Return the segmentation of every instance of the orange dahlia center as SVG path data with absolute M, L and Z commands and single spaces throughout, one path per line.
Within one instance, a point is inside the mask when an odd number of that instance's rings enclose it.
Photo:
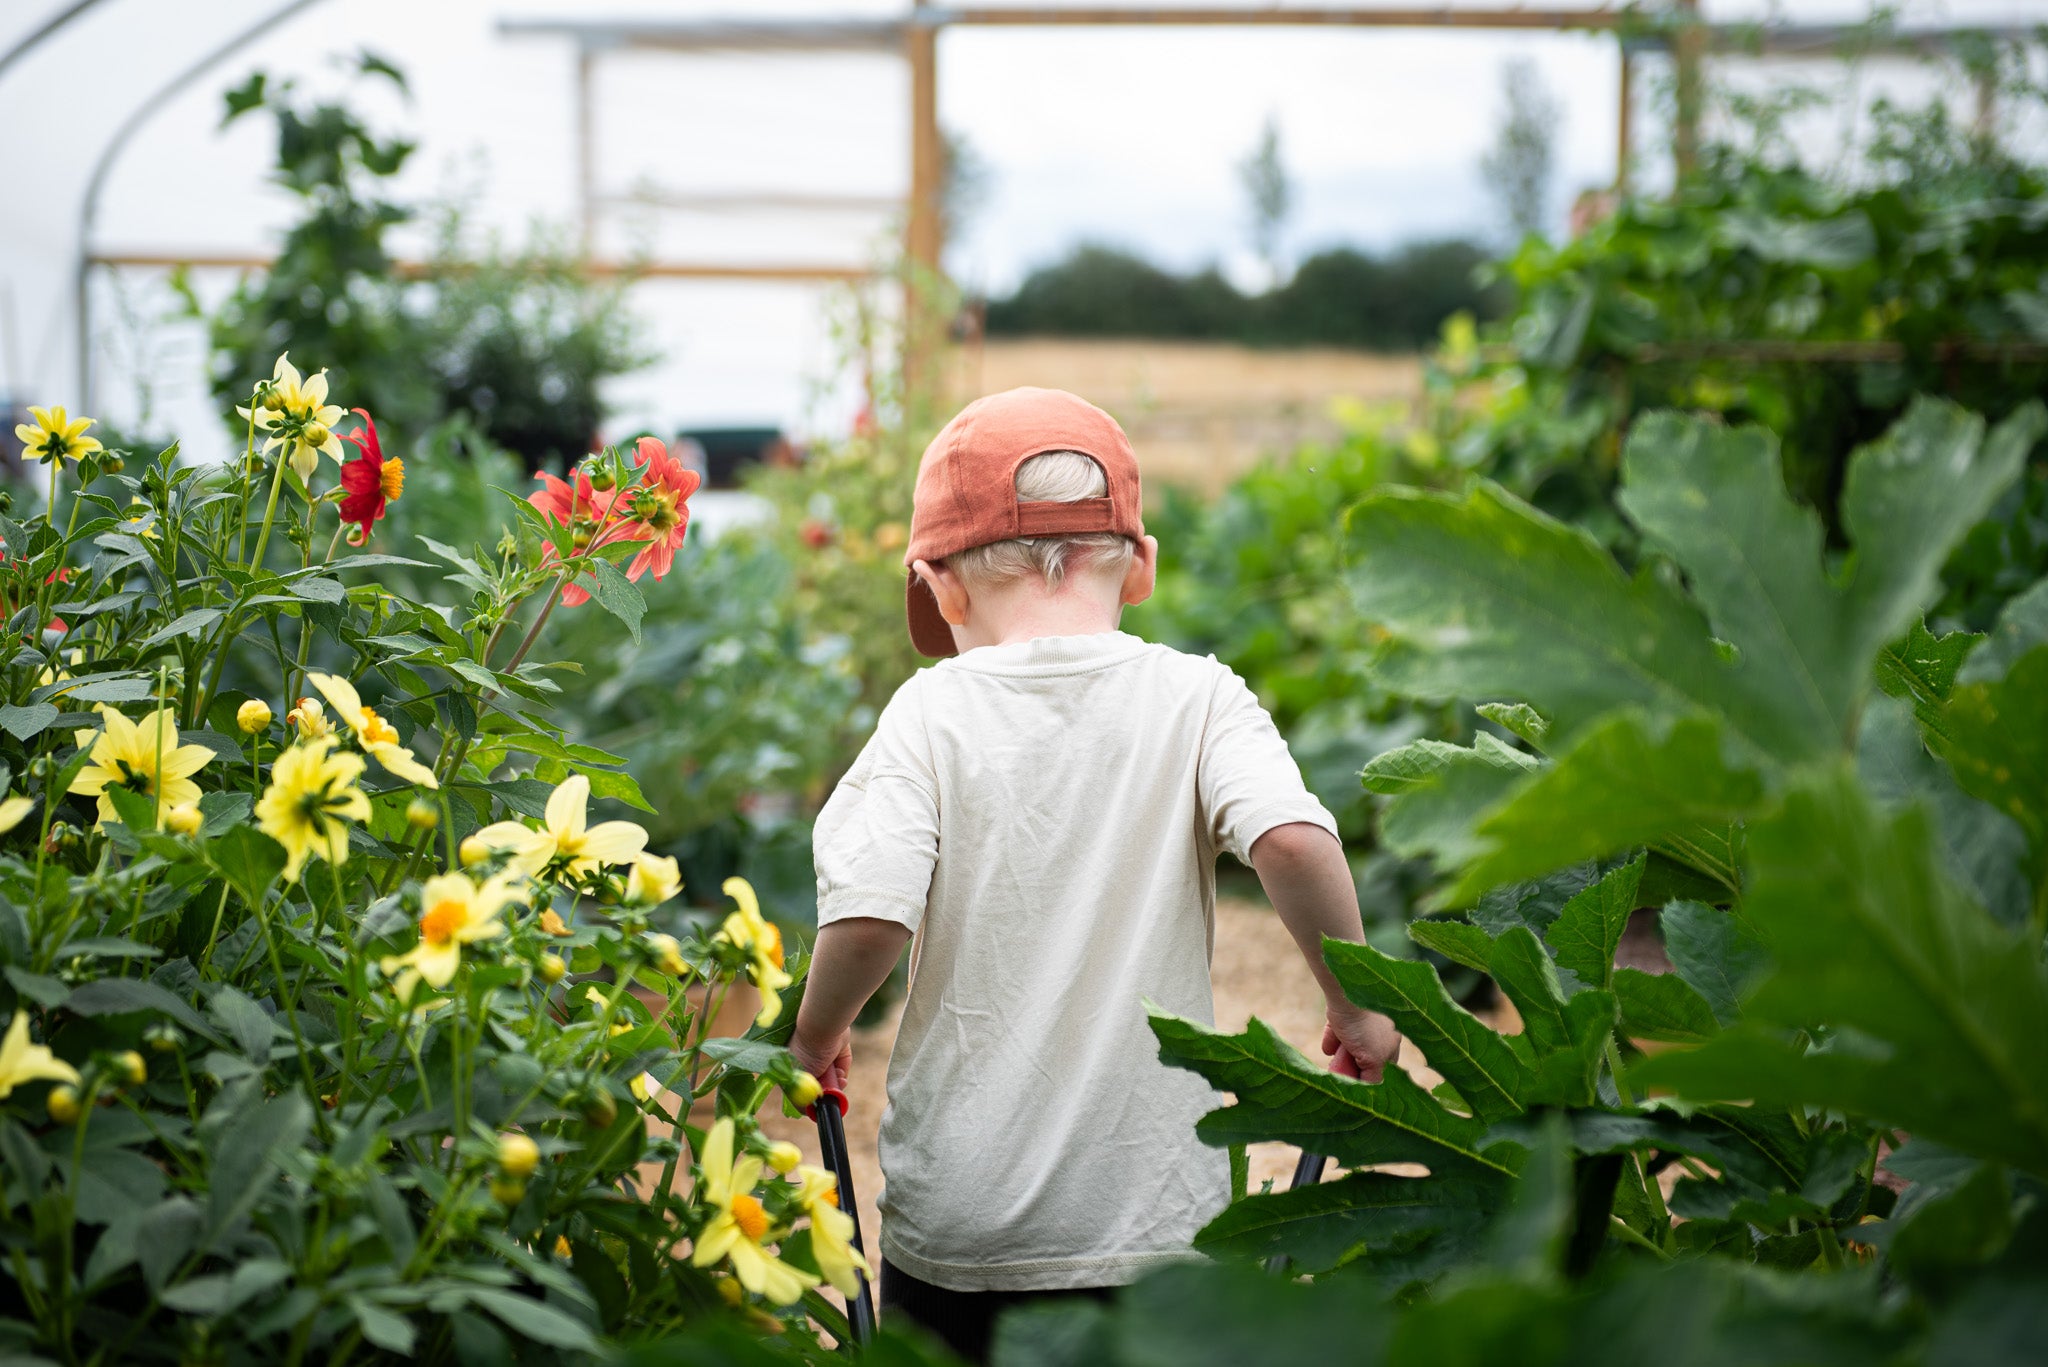
M 400 738 L 393 727 L 371 708 L 363 707 L 360 713 L 356 728 L 364 744 L 369 745 L 396 744 Z
M 434 905 L 421 918 L 420 927 L 423 938 L 434 945 L 445 945 L 452 941 L 457 931 L 465 922 L 467 909 L 460 901 L 444 900 Z
M 762 1203 L 755 1197 L 749 1194 L 740 1194 L 733 1197 L 730 1208 L 736 1225 L 751 1240 L 758 1242 L 765 1234 L 770 1224 Z
M 404 484 L 404 469 L 402 460 L 394 457 L 385 460 L 381 466 L 380 477 L 381 494 L 386 501 L 396 501 L 401 497 Z

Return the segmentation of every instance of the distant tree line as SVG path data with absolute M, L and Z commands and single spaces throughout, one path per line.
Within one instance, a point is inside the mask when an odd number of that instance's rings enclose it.
M 1221 340 L 1257 345 L 1318 345 L 1387 351 L 1412 350 L 1433 343 L 1445 318 L 1463 309 L 1485 320 L 1502 315 L 1511 300 L 1504 284 L 1479 285 L 1475 272 L 1489 258 L 1481 248 L 1461 240 L 1414 244 L 1381 256 L 1342 247 L 1305 258 L 1287 282 L 1262 294 L 1243 294 L 1212 267 L 1182 276 L 1127 252 L 1098 245 L 1081 245 L 1065 259 L 1032 272 L 1012 295 L 987 302 L 986 324 L 989 335 L 1113 336 Z

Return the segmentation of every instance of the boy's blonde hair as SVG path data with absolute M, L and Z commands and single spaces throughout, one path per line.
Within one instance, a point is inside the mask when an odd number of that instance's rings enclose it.
M 1090 566 L 1123 575 L 1136 551 L 1133 541 L 1112 531 L 1016 538 L 974 547 L 949 557 L 947 562 L 968 585 L 996 585 L 1030 577 L 1041 578 L 1048 593 L 1059 590 L 1068 572 Z M 1017 502 L 1072 502 L 1106 496 L 1105 473 L 1093 458 L 1076 451 L 1043 452 L 1024 461 L 1016 471 Z

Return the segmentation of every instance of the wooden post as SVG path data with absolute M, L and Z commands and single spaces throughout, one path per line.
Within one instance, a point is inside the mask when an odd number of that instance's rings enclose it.
M 1618 197 L 1627 191 L 1632 148 L 1633 86 L 1633 67 L 1631 55 L 1625 45 L 1620 47 L 1619 57 L 1616 156 L 1614 190 Z
M 595 186 L 594 72 L 595 58 L 592 47 L 580 44 L 577 57 L 575 103 L 576 133 L 576 167 L 578 210 L 582 251 L 586 258 L 595 252 L 597 200 Z
M 905 233 L 906 277 L 904 335 L 904 379 L 907 398 L 931 372 L 930 363 L 938 345 L 938 321 L 930 316 L 936 307 L 934 287 L 939 279 L 943 246 L 942 198 L 944 179 L 944 151 L 937 116 L 936 25 L 929 22 L 922 2 L 915 7 L 906 35 L 906 54 L 910 68 L 911 122 L 911 182 Z
M 1699 17 L 1698 0 L 1676 0 L 1677 26 L 1671 49 L 1675 60 L 1676 120 L 1674 143 L 1677 178 L 1682 183 L 1697 167 L 1699 147 L 1699 127 L 1703 98 L 1701 64 L 1708 34 Z

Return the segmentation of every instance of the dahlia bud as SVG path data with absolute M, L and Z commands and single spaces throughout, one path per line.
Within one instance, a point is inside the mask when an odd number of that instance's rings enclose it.
M 164 829 L 176 835 L 196 836 L 202 827 L 204 818 L 198 807 L 194 804 L 186 803 L 170 807 L 163 815 L 162 822 Z
M 491 846 L 474 835 L 463 838 L 458 847 L 458 857 L 463 867 L 469 867 L 488 859 L 493 852 Z
M 682 885 L 677 861 L 672 857 L 658 857 L 642 853 L 635 858 L 628 874 L 624 894 L 625 903 L 637 907 L 654 907 L 670 901 L 680 893 Z
M 302 440 L 306 446 L 316 449 L 323 447 L 331 437 L 331 433 L 327 427 L 317 422 L 307 423 L 302 432 Z
M 416 830 L 429 831 L 435 830 L 439 823 L 439 812 L 435 804 L 416 796 L 407 806 L 406 815 L 409 826 Z
M 76 1124 L 82 1113 L 80 1098 L 76 1088 L 65 1084 L 61 1084 L 51 1089 L 46 1101 L 46 1107 L 51 1120 L 60 1125 L 69 1126 Z
M 120 474 L 125 468 L 125 461 L 119 453 L 110 451 L 103 455 L 100 462 L 100 467 L 106 474 Z
M 558 982 L 567 974 L 567 965 L 560 956 L 553 954 L 545 954 L 539 959 L 536 970 L 539 977 L 549 985 Z
M 646 936 L 645 944 L 653 963 L 664 973 L 672 977 L 681 978 L 688 976 L 691 971 L 690 965 L 682 958 L 678 941 L 671 935 L 657 933 Z
M 531 1176 L 538 1166 L 541 1156 L 538 1145 L 524 1133 L 509 1132 L 499 1135 L 497 1158 L 500 1170 L 508 1177 L 522 1180 Z
M 785 1088 L 785 1093 L 793 1104 L 800 1109 L 810 1106 L 816 1102 L 822 1094 L 823 1089 L 816 1077 L 805 1071 L 798 1070 L 794 1081 Z
M 778 1173 L 786 1175 L 792 1172 L 802 1161 L 802 1152 L 795 1144 L 785 1141 L 777 1141 L 770 1145 L 767 1160 L 769 1166 Z
M 273 713 L 268 704 L 258 699 L 251 699 L 242 703 L 236 712 L 236 722 L 239 730 L 246 735 L 254 735 L 267 730 L 273 719 Z
M 607 1128 L 614 1123 L 617 1117 L 616 1101 L 608 1090 L 597 1088 L 585 1100 L 582 1113 L 586 1122 L 595 1128 Z
M 147 1079 L 147 1070 L 144 1058 L 138 1051 L 128 1050 L 115 1055 L 115 1062 L 122 1077 L 131 1085 L 139 1085 Z
M 526 1194 L 526 1182 L 505 1177 L 497 1177 L 492 1179 L 489 1185 L 490 1195 L 501 1205 L 509 1209 L 517 1206 Z
M 179 1049 L 184 1042 L 184 1034 L 177 1026 L 164 1022 L 158 1022 L 147 1027 L 143 1033 L 143 1039 L 152 1051 L 159 1053 L 171 1053 Z

